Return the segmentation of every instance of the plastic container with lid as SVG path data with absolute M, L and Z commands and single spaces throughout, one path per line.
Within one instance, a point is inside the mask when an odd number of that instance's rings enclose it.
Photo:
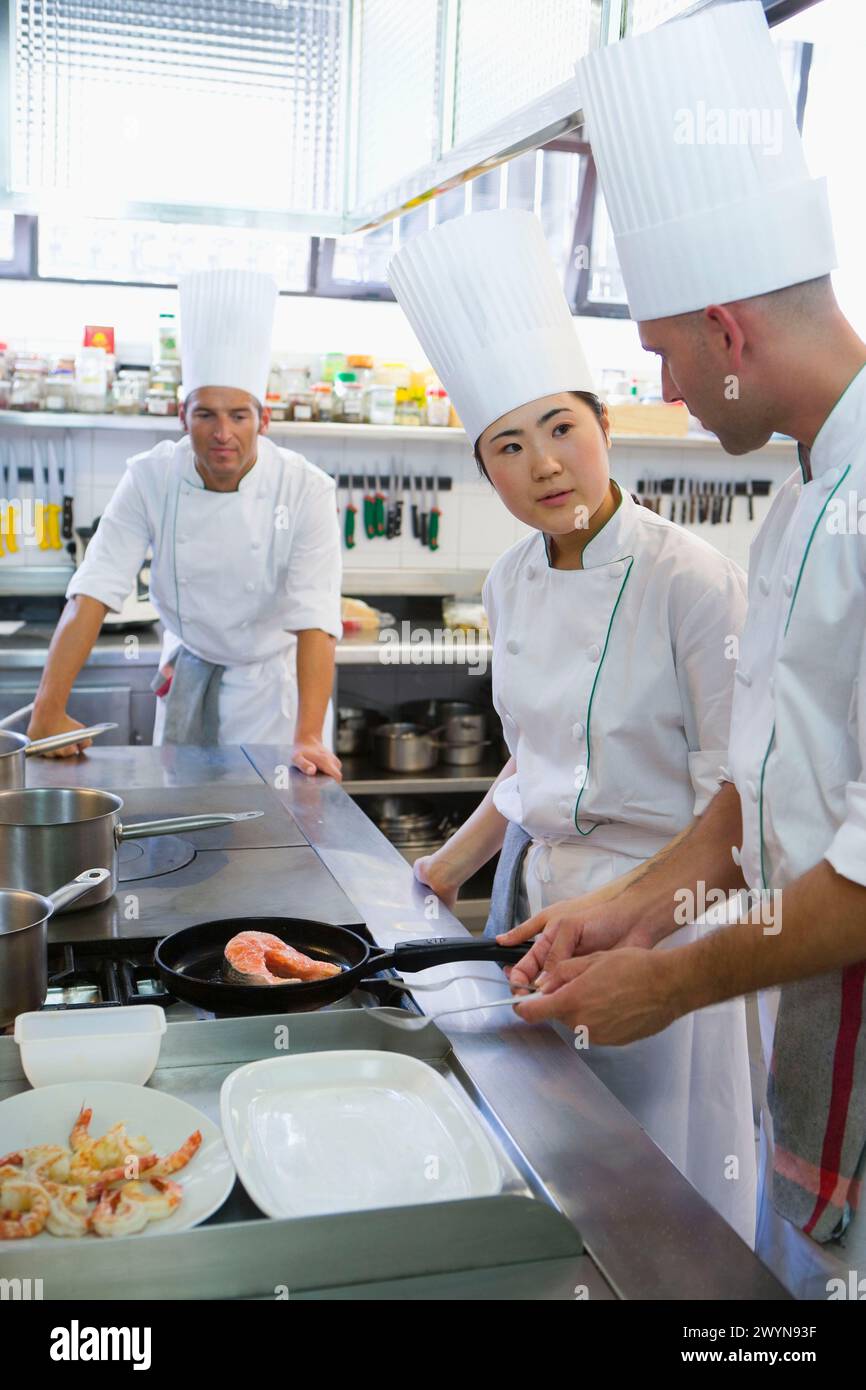
M 450 399 L 446 391 L 440 387 L 428 387 L 426 394 L 427 423 L 431 426 L 438 427 L 447 427 L 450 421 L 451 407 Z
M 70 412 L 75 410 L 76 400 L 76 386 L 74 374 L 68 369 L 61 369 L 50 372 L 45 379 L 43 408 L 47 411 L 59 412 Z
M 362 419 L 362 411 L 363 389 L 353 373 L 347 372 L 339 372 L 335 378 L 334 385 L 334 418 L 344 423 L 360 423 Z
M 364 401 L 364 417 L 367 422 L 373 425 L 384 426 L 394 426 L 395 420 L 397 391 L 395 386 L 376 383 L 367 386 Z
M 36 411 L 43 408 L 45 382 L 48 371 L 48 363 L 44 358 L 31 354 L 16 357 L 13 369 L 9 397 L 9 408 L 13 410 Z
M 314 419 L 321 422 L 330 422 L 333 418 L 334 399 L 332 383 L 321 381 L 314 384 L 311 389 L 313 400 Z
M 112 408 L 115 413 L 133 415 L 144 413 L 149 381 L 149 373 L 145 370 L 121 369 L 112 385 Z
M 421 411 L 418 401 L 412 396 L 407 388 L 399 388 L 396 392 L 395 423 L 400 426 L 420 426 L 422 422 Z
M 344 372 L 347 366 L 345 355 L 338 352 L 332 352 L 325 354 L 322 364 L 322 380 L 325 382 L 334 382 L 338 373 Z
M 155 353 L 154 354 L 156 361 L 160 362 L 179 361 L 179 352 L 177 322 L 174 313 L 165 313 L 159 314 L 156 333 Z
M 290 411 L 292 420 L 303 423 L 312 422 L 314 418 L 314 398 L 312 390 L 293 391 L 290 401 Z

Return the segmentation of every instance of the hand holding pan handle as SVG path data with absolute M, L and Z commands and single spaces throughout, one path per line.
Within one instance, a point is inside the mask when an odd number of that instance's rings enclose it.
M 218 827 L 224 825 L 259 818 L 264 815 L 264 811 L 248 811 L 239 813 L 217 813 L 178 817 L 142 822 L 123 827 L 119 822 L 115 827 L 115 840 L 118 845 L 125 840 L 136 839 L 150 836 L 176 834 Z

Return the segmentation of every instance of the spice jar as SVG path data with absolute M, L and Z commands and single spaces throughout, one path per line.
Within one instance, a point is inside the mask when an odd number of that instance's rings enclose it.
M 149 373 L 145 370 L 121 369 L 112 385 L 112 408 L 115 413 L 132 415 L 144 413 L 148 387 Z
M 441 388 L 428 387 L 426 393 L 427 420 L 428 426 L 447 427 L 450 421 L 451 403 L 447 392 Z
M 396 400 L 397 391 L 395 385 L 373 384 L 368 386 L 365 395 L 365 406 L 364 417 L 371 425 L 386 426 L 393 426 L 395 422 Z
M 330 422 L 333 417 L 333 389 L 330 383 L 322 381 L 314 384 L 311 389 L 313 400 L 313 418 L 321 422 Z
M 10 390 L 9 408 L 13 410 L 30 411 L 39 411 L 43 407 L 45 380 L 48 370 L 48 365 L 44 358 L 33 355 L 16 357 L 13 371 Z
M 363 393 L 361 385 L 356 379 L 354 373 L 342 372 L 335 377 L 334 388 L 334 415 L 336 419 L 344 423 L 360 423 L 362 418 L 362 399 Z
M 75 380 L 73 372 L 65 368 L 52 371 L 45 378 L 43 406 L 46 411 L 59 412 L 69 412 L 75 410 Z

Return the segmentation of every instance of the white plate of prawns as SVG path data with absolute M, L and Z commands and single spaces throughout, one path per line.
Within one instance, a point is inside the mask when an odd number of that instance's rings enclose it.
M 51 1084 L 0 1101 L 0 1250 L 47 1244 L 64 1238 L 95 1240 L 183 1231 L 205 1220 L 223 1205 L 234 1184 L 235 1172 L 219 1127 L 187 1102 L 151 1088 L 120 1082 L 96 1082 Z

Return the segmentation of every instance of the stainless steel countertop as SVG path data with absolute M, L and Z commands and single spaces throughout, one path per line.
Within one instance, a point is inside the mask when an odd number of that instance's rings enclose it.
M 618 1297 L 643 1299 L 786 1299 L 785 1290 L 673 1166 L 552 1026 L 528 1026 L 505 1009 L 444 1018 L 439 1026 L 453 1044 L 455 1065 L 480 1109 L 521 1151 L 542 1190 L 578 1227 L 594 1265 Z M 467 936 L 457 919 L 418 885 L 406 861 L 334 781 L 292 773 L 286 790 L 273 786 L 273 770 L 290 762 L 287 749 L 260 745 L 242 748 L 101 748 L 64 765 L 66 785 L 123 785 L 131 790 L 247 780 L 242 756 L 283 803 L 381 946 L 431 936 Z M 454 982 L 440 993 L 419 995 L 420 1007 L 430 1012 L 503 995 L 503 980 L 498 967 L 474 962 L 471 974 L 489 976 L 490 985 L 459 980 L 465 965 L 424 972 L 424 980 L 450 979 Z

